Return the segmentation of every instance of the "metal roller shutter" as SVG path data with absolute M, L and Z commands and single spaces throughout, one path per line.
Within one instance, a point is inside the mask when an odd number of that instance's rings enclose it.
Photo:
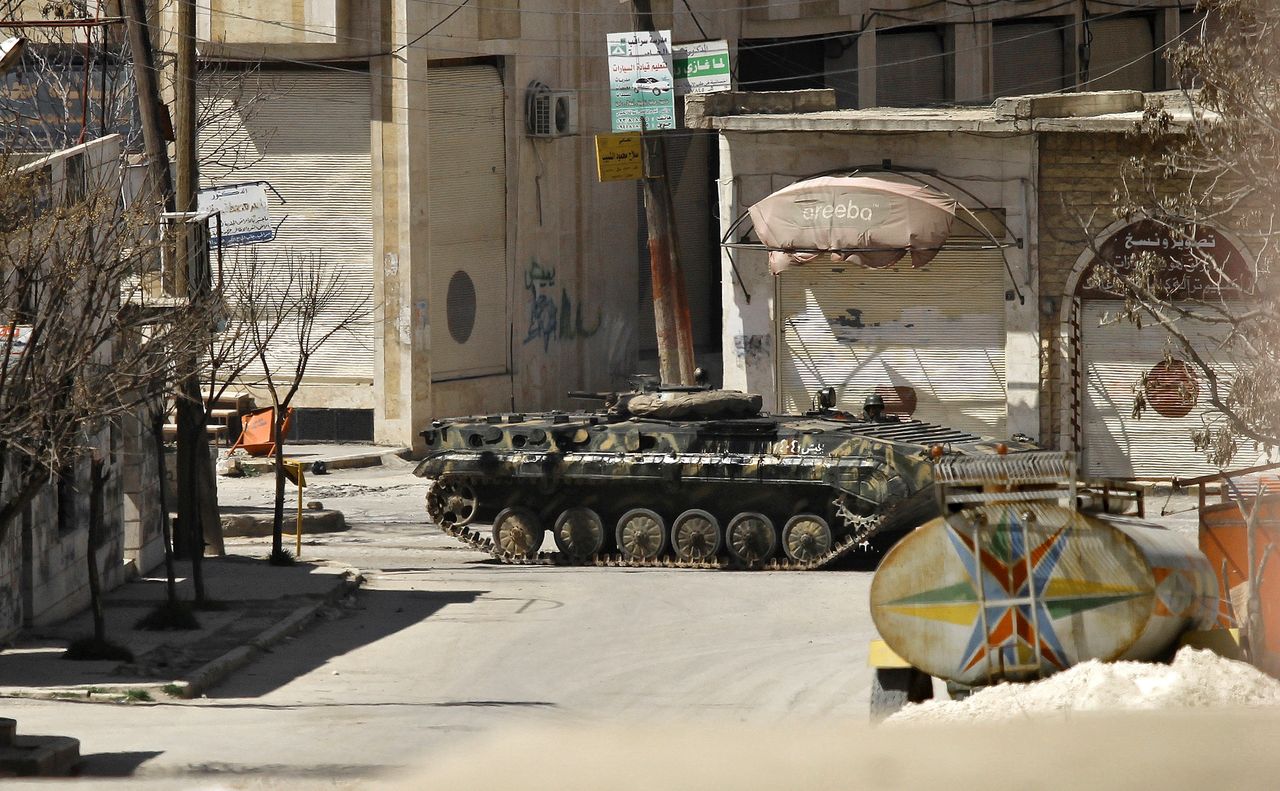
M 778 381 L 783 412 L 808 410 L 813 394 L 823 386 L 835 386 L 842 409 L 860 411 L 864 397 L 879 390 L 889 403 L 896 398 L 916 418 L 986 435 L 1002 436 L 1005 432 L 1007 409 L 1004 306 L 1005 270 L 999 251 L 943 251 L 924 269 L 871 270 L 851 265 L 808 265 L 785 270 L 778 278 L 779 333 Z
M 946 59 L 944 55 L 943 36 L 936 28 L 927 28 L 897 32 L 876 32 L 876 105 L 884 107 L 906 107 L 936 105 L 946 101 Z
M 504 95 L 499 71 L 490 65 L 432 68 L 428 73 L 430 170 L 429 201 L 431 288 L 429 303 L 433 381 L 504 373 L 508 370 L 510 327 L 506 241 L 506 193 Z
M 1064 31 L 1060 21 L 1039 21 L 1035 22 L 992 23 L 992 51 L 993 93 L 996 97 L 1051 92 L 1065 87 L 1065 70 Z
M 1084 466 L 1089 475 L 1119 477 L 1189 477 L 1216 471 L 1192 445 L 1190 431 L 1203 427 L 1209 412 L 1204 382 L 1189 368 L 1176 363 L 1171 367 L 1165 363 L 1166 351 L 1171 349 L 1168 334 L 1158 327 L 1149 326 L 1139 329 L 1129 322 L 1106 321 L 1118 308 L 1116 301 L 1086 300 L 1082 305 L 1081 347 L 1083 367 Z M 1150 399 L 1156 407 L 1146 410 L 1140 419 L 1133 418 L 1134 394 L 1144 372 L 1152 372 L 1156 381 L 1165 381 L 1162 404 L 1156 394 Z M 1198 327 L 1187 327 L 1198 353 L 1216 362 L 1214 366 L 1230 374 L 1231 361 L 1215 349 L 1219 344 Z
M 1155 90 L 1155 74 L 1158 63 L 1154 49 L 1153 17 L 1143 15 L 1100 19 L 1088 22 L 1092 36 L 1088 69 L 1088 83 L 1080 90 L 1099 91 L 1124 89 L 1150 91 Z
M 274 269 L 273 280 L 286 281 L 286 253 L 298 258 L 314 258 L 340 277 L 346 307 L 362 299 L 372 311 L 372 209 L 369 110 L 370 85 L 368 75 L 297 71 L 273 72 L 238 77 L 203 76 L 199 88 L 202 126 L 199 140 L 202 186 L 263 180 L 269 182 L 286 200 L 282 205 L 272 197 L 272 220 L 284 219 L 273 242 L 228 249 L 223 264 L 231 271 L 250 254 Z M 373 377 L 375 347 L 373 321 L 368 319 L 336 334 L 310 359 L 305 378 L 369 383 Z M 271 358 L 278 372 L 291 372 L 296 359 L 296 345 L 286 332 L 279 338 Z M 318 317 L 316 333 L 326 332 L 345 311 L 340 305 Z M 241 94 L 268 97 L 249 106 L 239 100 Z

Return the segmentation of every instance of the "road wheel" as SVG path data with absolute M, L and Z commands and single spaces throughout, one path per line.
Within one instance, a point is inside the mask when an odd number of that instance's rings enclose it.
M 801 514 L 791 518 L 786 524 L 782 533 L 782 545 L 787 557 L 794 561 L 802 563 L 810 563 L 818 560 L 830 552 L 833 544 L 832 532 L 826 520 L 812 514 Z
M 478 500 L 474 490 L 470 485 L 447 481 L 436 481 L 429 490 L 427 497 L 427 511 L 433 522 L 442 527 L 460 527 L 468 524 L 475 519 L 478 509 Z
M 601 551 L 605 542 L 605 532 L 604 525 L 599 515 L 591 509 L 584 507 L 576 507 L 565 510 L 557 519 L 553 531 L 553 537 L 559 550 L 575 560 L 589 559 Z
M 914 668 L 877 668 L 870 691 L 870 714 L 873 722 L 878 722 L 895 713 L 909 703 L 919 703 L 932 698 L 932 680 L 930 676 Z
M 766 516 L 757 512 L 745 512 L 737 515 L 730 522 L 726 530 L 726 542 L 729 553 L 740 566 L 747 567 L 759 566 L 773 556 L 777 547 L 777 535 L 772 521 Z
M 688 562 L 704 561 L 714 558 L 719 551 L 722 542 L 719 522 L 713 515 L 703 510 L 691 509 L 680 514 L 673 523 L 671 530 L 671 544 L 677 559 Z
M 654 88 L 652 91 L 655 96 L 661 96 L 662 91 L 658 88 Z
M 544 536 L 544 531 L 536 514 L 525 508 L 514 507 L 502 510 L 495 519 L 492 530 L 492 535 L 496 550 L 500 553 L 519 558 L 531 557 L 537 553 L 541 546 Z
M 662 517 L 651 509 L 637 508 L 624 513 L 617 523 L 616 536 L 619 551 L 630 560 L 645 561 L 656 559 L 666 549 L 667 541 L 666 525 Z

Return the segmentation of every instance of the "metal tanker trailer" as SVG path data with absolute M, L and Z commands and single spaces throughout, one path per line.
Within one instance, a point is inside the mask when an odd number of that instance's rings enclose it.
M 910 532 L 887 553 L 871 582 L 870 611 L 884 643 L 914 671 L 946 680 L 954 686 L 968 687 L 1040 678 L 1087 660 L 1151 660 L 1168 654 L 1185 631 L 1212 627 L 1218 612 L 1218 584 L 1212 567 L 1191 538 L 1138 518 L 1082 509 L 1071 462 L 1067 455 L 1044 452 L 981 461 L 969 459 L 944 460 L 937 470 L 948 512 Z M 951 485 L 983 486 L 983 492 L 955 493 Z M 901 675 L 907 695 L 914 684 Z

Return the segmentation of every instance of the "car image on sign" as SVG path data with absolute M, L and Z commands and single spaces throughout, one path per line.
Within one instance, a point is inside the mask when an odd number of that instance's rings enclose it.
M 649 76 L 637 78 L 633 84 L 633 93 L 639 93 L 643 91 L 651 91 L 656 96 L 666 91 L 671 91 L 671 85 L 667 80 Z

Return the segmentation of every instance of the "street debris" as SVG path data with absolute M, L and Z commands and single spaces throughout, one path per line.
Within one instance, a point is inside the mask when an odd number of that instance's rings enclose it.
M 884 722 L 895 725 L 906 724 L 964 723 L 1055 716 L 1074 712 L 1198 708 L 1280 706 L 1280 682 L 1243 662 L 1226 659 L 1210 651 L 1185 647 L 1179 651 L 1170 665 L 1129 661 L 1106 663 L 1095 660 L 1086 661 L 1040 681 L 1024 683 L 1003 683 L 981 689 L 959 701 L 935 700 L 907 706 Z

